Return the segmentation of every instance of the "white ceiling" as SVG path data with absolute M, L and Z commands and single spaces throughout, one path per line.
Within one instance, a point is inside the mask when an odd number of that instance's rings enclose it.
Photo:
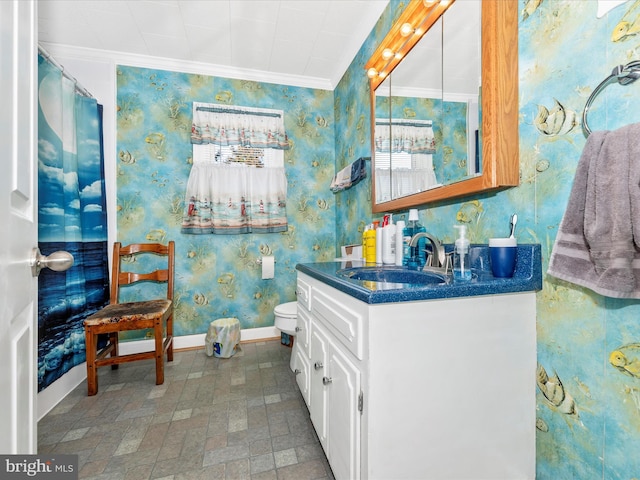
M 81 0 L 39 0 L 38 5 L 39 44 L 45 47 L 67 46 L 174 60 L 249 72 L 244 78 L 253 79 L 262 73 L 272 81 L 276 78 L 302 77 L 314 85 L 325 83 L 330 88 L 335 87 L 374 26 L 389 0 Z M 299 79 L 294 84 L 305 83 Z

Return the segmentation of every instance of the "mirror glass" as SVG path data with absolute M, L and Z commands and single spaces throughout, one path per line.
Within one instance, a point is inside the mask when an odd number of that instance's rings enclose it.
M 481 143 L 479 126 L 481 122 L 479 106 L 482 82 L 481 63 L 481 1 L 477 0 L 454 2 L 442 17 L 443 25 L 443 151 L 443 184 L 450 184 L 481 173 Z
M 376 203 L 383 202 L 421 192 L 438 185 L 443 172 L 442 148 L 436 148 L 442 141 L 443 132 L 442 47 L 442 19 L 433 25 L 386 79 L 375 91 L 375 181 Z
M 481 79 L 480 30 L 480 0 L 453 3 L 440 19 L 432 25 L 420 40 L 375 90 L 375 181 L 376 203 L 385 202 L 463 180 L 480 172 L 478 105 Z
M 391 211 L 484 191 L 519 185 L 519 170 L 517 132 L 517 7 L 511 2 L 472 0 L 443 2 L 410 2 L 400 16 L 365 67 L 371 83 L 373 177 L 372 192 L 373 212 Z M 405 27 L 409 24 L 414 26 L 408 34 Z

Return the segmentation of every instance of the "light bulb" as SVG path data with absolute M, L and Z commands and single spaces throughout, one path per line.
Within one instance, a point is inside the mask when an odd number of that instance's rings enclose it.
M 406 23 L 401 26 L 400 32 L 401 36 L 406 37 L 414 33 L 414 29 L 412 25 L 410 23 Z
M 385 49 L 384 49 L 382 53 L 382 57 L 384 60 L 388 60 L 394 56 L 395 54 L 391 49 L 387 48 Z
M 370 78 L 374 78 L 378 73 L 376 69 L 372 67 L 367 71 L 367 76 Z

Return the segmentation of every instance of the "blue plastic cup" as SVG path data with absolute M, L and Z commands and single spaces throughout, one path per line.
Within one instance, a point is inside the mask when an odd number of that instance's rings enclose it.
M 517 240 L 514 238 L 495 238 L 489 240 L 489 247 L 491 268 L 494 277 L 503 278 L 508 278 L 512 277 L 515 271 L 517 252 Z

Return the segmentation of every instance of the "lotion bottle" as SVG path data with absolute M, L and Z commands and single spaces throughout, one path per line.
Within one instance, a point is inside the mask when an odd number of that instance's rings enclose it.
M 375 245 L 376 249 L 375 262 L 378 266 L 382 264 L 383 242 L 382 227 L 379 226 L 380 221 L 374 221 L 375 237 Z
M 396 222 L 395 245 L 395 266 L 402 266 L 404 258 L 404 237 L 405 223 L 403 220 L 399 220 Z
M 369 229 L 369 224 L 366 224 L 363 231 L 361 245 L 362 243 L 362 259 L 365 263 L 366 261 L 367 246 L 368 240 L 367 233 Z
M 455 242 L 455 246 L 453 267 L 454 281 L 466 281 L 471 280 L 470 258 L 469 251 L 470 243 L 466 236 L 466 225 L 456 225 L 453 227 L 459 230 L 459 237 Z
M 376 235 L 375 230 L 372 223 L 370 224 L 365 231 L 364 235 L 365 237 L 365 245 L 364 249 L 365 255 L 365 263 L 370 264 L 376 264 Z
M 389 220 L 387 225 L 383 227 L 383 242 L 382 259 L 382 263 L 386 265 L 391 265 L 395 264 L 396 225 L 393 224 L 391 216 Z

